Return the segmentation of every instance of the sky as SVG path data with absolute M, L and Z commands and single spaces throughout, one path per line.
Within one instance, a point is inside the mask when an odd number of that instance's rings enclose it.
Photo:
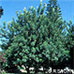
M 26 7 L 27 11 L 30 6 L 33 6 L 35 8 L 39 5 L 40 1 L 41 0 L 0 0 L 0 7 L 1 5 L 4 10 L 2 17 L 0 19 L 0 26 L 3 25 L 3 21 L 7 22 L 6 23 L 10 21 L 11 21 L 13 16 L 16 18 L 17 18 L 16 15 L 16 11 L 22 10 L 20 11 L 23 12 L 24 7 Z M 73 23 L 74 21 L 74 17 L 73 19 L 74 13 L 74 0 L 58 0 L 58 3 L 60 6 L 62 13 L 63 20 L 68 20 L 66 21 L 72 20 Z M 47 5 L 48 1 L 49 0 L 43 0 L 43 4 L 46 3 Z
M 3 23 L 3 21 L 7 22 L 11 21 L 13 16 L 16 18 L 16 11 L 22 10 L 20 11 L 23 12 L 24 7 L 26 7 L 27 11 L 30 6 L 33 6 L 35 8 L 39 5 L 40 1 L 41 0 L 0 0 L 0 7 L 1 5 L 4 10 L 3 16 L 1 17 L 0 21 L 0 25 L 4 24 Z M 73 19 L 74 13 L 74 0 L 58 0 L 58 2 L 60 6 L 62 13 L 63 19 L 69 21 L 71 19 L 74 23 L 74 17 Z M 42 2 L 47 4 L 48 2 L 48 0 L 42 0 L 44 1 Z

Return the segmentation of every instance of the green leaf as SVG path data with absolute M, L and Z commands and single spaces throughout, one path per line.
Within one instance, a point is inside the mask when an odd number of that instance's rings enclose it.
M 23 56 L 23 53 L 21 52 L 18 54 L 21 56 Z
M 35 44 L 35 42 L 31 42 L 31 45 L 34 46 Z
M 36 62 L 39 62 L 39 60 L 36 56 Z
M 22 59 L 22 62 L 26 62 L 27 60 L 26 59 Z
M 32 51 L 34 54 L 36 51 L 36 50 L 33 46 Z
M 17 54 L 14 54 L 14 56 L 17 56 Z
M 20 60 L 21 59 L 17 58 L 17 61 L 20 62 Z

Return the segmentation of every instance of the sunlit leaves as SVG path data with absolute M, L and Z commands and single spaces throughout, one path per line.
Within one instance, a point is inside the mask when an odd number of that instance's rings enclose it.
M 16 12 L 17 18 L 17 19 L 16 21 L 13 17 L 13 20 L 6 25 L 5 24 L 4 22 L 4 27 L 0 29 L 1 33 L 1 36 L 5 38 L 5 39 L 3 42 L 5 43 L 1 45 L 1 47 L 3 50 L 7 50 L 5 52 L 7 57 L 6 57 L 10 63 L 10 60 L 12 60 L 12 64 L 18 64 L 18 66 L 26 65 L 28 67 L 32 67 L 30 66 L 36 67 L 37 67 L 37 68 L 42 66 L 45 65 L 44 67 L 48 66 L 49 67 L 52 61 L 53 62 L 59 62 L 59 58 L 61 62 L 67 57 L 67 61 L 69 56 L 68 53 L 69 55 L 69 53 L 67 49 L 67 47 L 65 47 L 65 43 L 68 43 L 67 38 L 69 41 L 72 40 L 69 36 L 66 38 L 64 37 L 66 37 L 65 32 L 63 32 L 61 31 L 67 29 L 71 37 L 71 32 L 72 28 L 68 30 L 66 22 L 63 23 L 60 15 L 59 8 L 57 5 L 56 1 L 54 2 L 53 3 L 54 4 L 50 4 L 50 6 L 47 7 L 48 11 L 48 14 L 45 15 L 44 12 L 46 5 L 44 4 L 43 8 L 42 6 L 42 2 L 40 2 L 40 4 L 38 8 L 37 7 L 37 11 L 36 9 L 32 7 L 27 11 L 26 8 L 24 8 L 23 13 L 19 12 Z M 50 3 L 52 3 L 52 1 L 53 0 L 50 0 Z M 70 21 L 69 25 L 72 24 Z M 55 7 L 51 7 L 51 5 L 54 6 Z M 69 44 L 68 47 L 71 47 Z

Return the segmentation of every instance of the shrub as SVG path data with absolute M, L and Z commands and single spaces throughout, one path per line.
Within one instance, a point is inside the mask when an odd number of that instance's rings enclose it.
M 3 71 L 2 63 L 6 62 L 5 61 L 4 57 L 4 53 L 1 53 L 0 51 L 0 73 L 2 69 Z
M 23 11 L 23 13 L 19 12 L 20 13 L 16 12 L 17 16 L 17 20 L 16 21 L 13 17 L 13 20 L 6 25 L 4 21 L 3 25 L 4 23 L 3 29 L 1 26 L 1 31 L 0 29 L 2 41 L 3 43 L 1 44 L 1 48 L 5 51 L 5 55 L 7 59 L 7 64 L 8 68 L 16 68 L 20 69 L 22 65 L 24 65 L 27 71 L 27 73 L 31 73 L 30 72 L 29 68 L 32 67 L 34 67 L 35 73 L 37 73 L 39 68 L 40 67 L 42 66 L 47 69 L 51 66 L 52 67 L 54 66 L 51 64 L 55 63 L 53 64 L 58 64 L 58 63 L 63 61 L 64 59 L 68 60 L 69 56 L 69 52 L 65 46 L 65 43 L 62 41 L 65 41 L 65 35 L 63 35 L 62 30 L 63 30 L 62 26 L 63 24 L 62 19 L 57 20 L 56 22 L 52 21 L 51 20 L 49 17 L 48 18 L 46 13 L 46 15 L 44 14 L 44 10 L 46 6 L 46 4 L 44 4 L 43 8 L 42 6 L 42 2 L 40 2 L 40 4 L 38 8 L 37 9 L 37 10 L 32 7 L 31 7 L 27 12 L 25 8 Z M 49 16 L 51 15 L 48 15 L 48 17 Z M 55 13 L 54 11 L 53 13 Z M 53 16 L 52 18 L 54 18 Z

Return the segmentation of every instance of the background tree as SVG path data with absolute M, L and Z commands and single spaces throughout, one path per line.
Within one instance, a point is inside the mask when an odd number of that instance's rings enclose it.
M 59 5 L 57 1 L 58 0 L 49 0 L 48 4 L 47 5 L 47 16 L 50 20 L 51 21 L 55 22 L 62 18 L 61 14 L 62 16 L 61 11 Z
M 0 7 L 0 19 L 3 14 L 3 10 L 1 6 Z
M 74 23 L 71 28 L 71 36 L 72 40 L 71 38 L 72 41 L 70 41 L 72 46 L 70 50 L 70 54 L 71 58 L 69 59 L 72 59 L 68 61 L 70 61 L 70 66 L 73 70 L 74 68 Z
M 46 15 L 50 21 L 54 23 L 58 23 L 57 26 L 60 30 L 59 30 L 62 34 L 63 29 L 65 28 L 62 17 L 62 13 L 60 9 L 60 7 L 57 0 L 49 0 L 47 6 Z M 54 24 L 54 26 L 55 26 L 55 25 Z
M 53 36 L 52 33 L 52 29 L 50 32 L 50 37 L 51 35 L 54 41 L 54 43 L 56 43 L 55 46 L 57 46 L 56 48 L 60 49 L 60 48 L 63 48 L 61 47 L 58 48 L 58 46 L 60 46 L 61 44 L 59 42 L 63 42 L 61 43 L 63 44 L 65 48 L 65 51 L 70 51 L 66 49 L 68 48 L 65 46 L 66 44 L 64 43 L 68 42 L 66 40 L 66 35 L 67 31 L 65 31 L 66 26 L 67 27 L 64 21 L 63 22 L 61 11 L 58 3 L 57 0 L 49 0 L 48 4 L 47 5 L 47 10 L 46 14 L 48 18 L 52 23 L 52 27 L 54 31 Z M 67 60 L 66 58 L 65 56 L 61 62 L 60 59 L 59 59 L 57 64 L 53 62 L 51 63 L 53 68 L 64 68 L 66 65 L 66 61 L 67 61 L 68 57 Z M 58 39 L 60 38 L 60 41 L 59 40 L 54 40 L 56 39 L 59 38 Z M 57 33 L 58 34 L 55 33 L 56 31 Z M 64 52 L 65 54 L 67 53 L 65 52 Z M 55 41 L 58 41 L 58 43 L 57 42 Z M 62 49 L 63 51 L 64 48 Z M 58 45 L 56 45 L 57 43 Z M 62 50 L 58 50 L 60 51 Z M 61 58 L 62 58 L 62 57 L 61 56 Z M 61 63 L 62 63 L 62 64 L 61 65 Z M 55 67 L 55 65 L 56 65 L 56 66 Z M 62 65 L 63 65 L 63 66 L 62 67 Z
M 66 38 L 67 36 L 67 41 L 66 46 L 70 52 L 69 51 L 70 57 L 68 61 L 68 63 L 69 67 L 73 69 L 73 65 L 74 59 L 73 61 L 74 49 L 74 25 L 71 20 L 65 24 L 67 24 L 67 33 Z

